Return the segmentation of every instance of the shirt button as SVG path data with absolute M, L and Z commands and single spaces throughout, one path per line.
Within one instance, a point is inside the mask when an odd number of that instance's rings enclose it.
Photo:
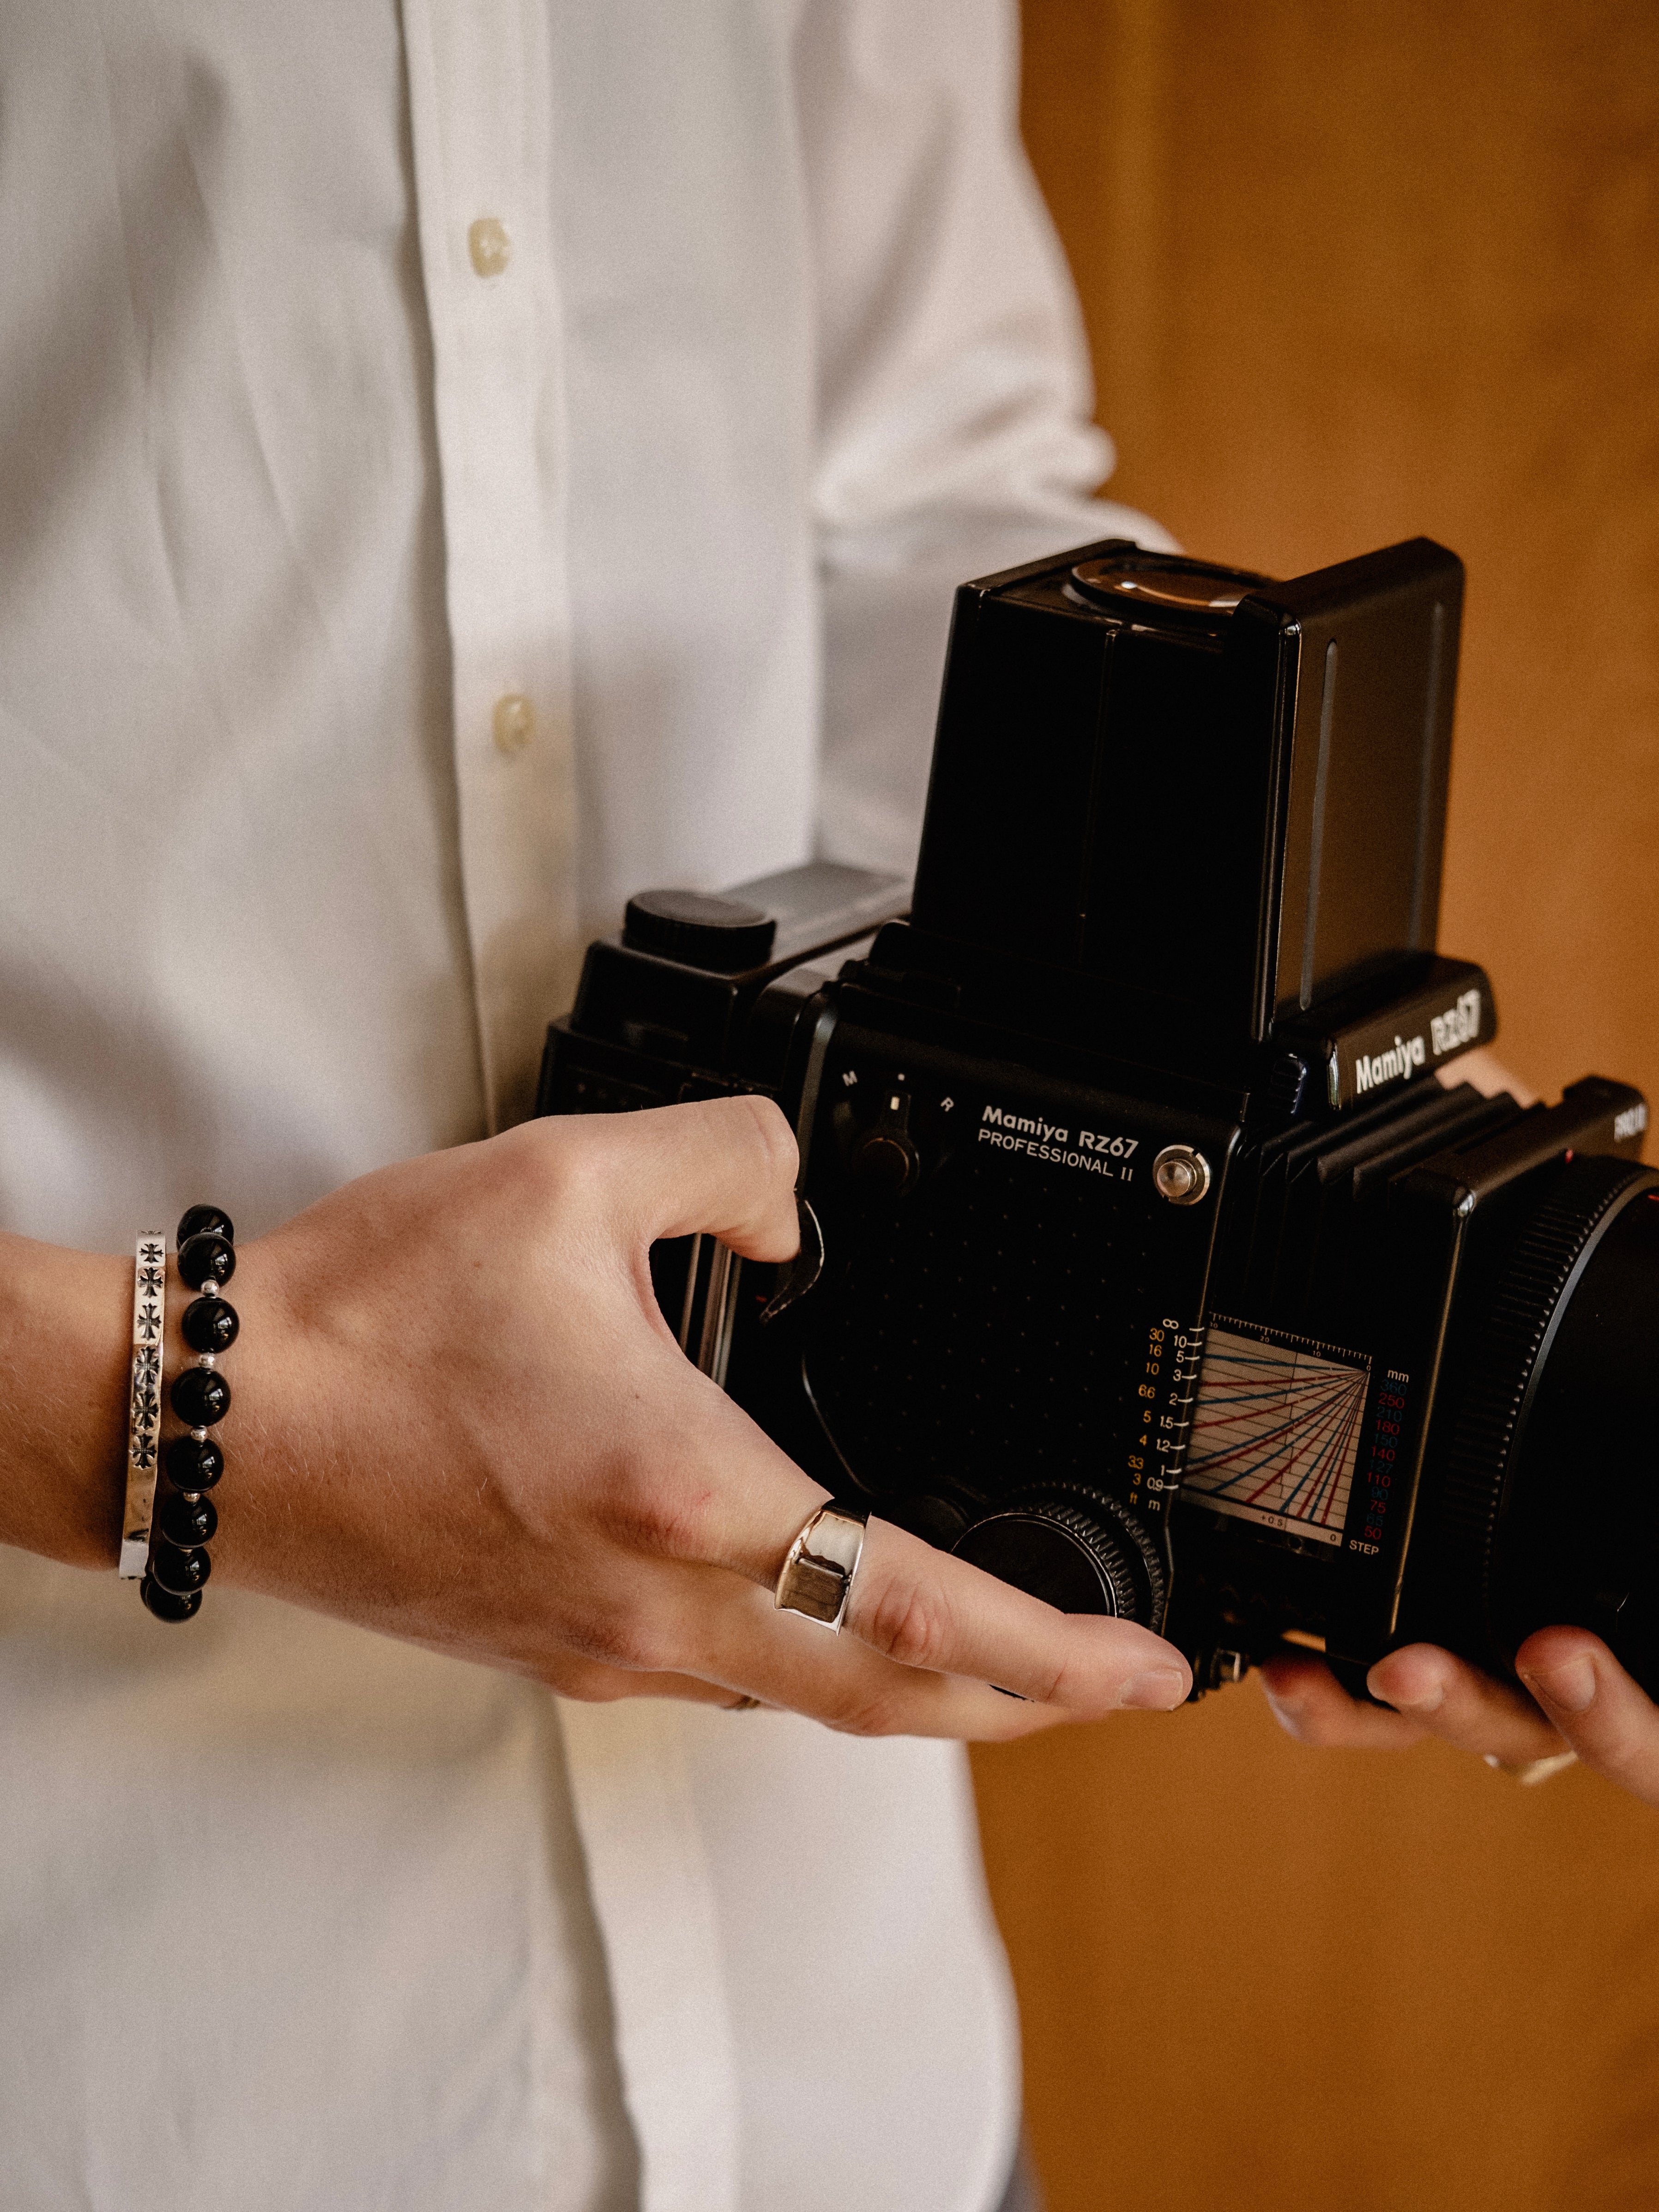
M 501 753 L 511 757 L 525 748 L 533 733 L 534 716 L 532 703 L 524 694 L 507 693 L 497 700 L 493 708 L 492 721 L 494 741 Z
M 486 278 L 501 275 L 507 268 L 511 258 L 512 244 L 503 224 L 495 216 L 479 217 L 471 224 L 467 235 L 470 257 L 476 274 Z

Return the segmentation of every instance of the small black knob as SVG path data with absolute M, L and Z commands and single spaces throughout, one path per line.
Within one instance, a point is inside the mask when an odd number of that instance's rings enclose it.
M 673 889 L 643 891 L 628 901 L 623 942 L 630 947 L 688 965 L 725 974 L 737 973 L 763 964 L 771 952 L 776 929 L 775 917 L 741 900 Z
M 902 1074 L 885 1087 L 879 1114 L 853 1146 L 849 1164 L 854 1178 L 869 1191 L 896 1198 L 910 1190 L 920 1177 L 921 1157 L 908 1131 L 912 1099 Z
M 887 1127 L 866 1134 L 856 1147 L 852 1160 L 853 1171 L 860 1182 L 888 1196 L 899 1197 L 913 1185 L 919 1173 L 919 1159 L 915 1145 L 903 1132 Z
M 1106 1614 L 1152 1625 L 1161 1616 L 1164 1583 L 1163 1567 L 1149 1538 L 1133 1516 L 1112 1500 L 1078 1489 L 1077 1494 L 1018 1497 L 969 1528 L 952 1547 L 954 1553 L 1066 1613 Z

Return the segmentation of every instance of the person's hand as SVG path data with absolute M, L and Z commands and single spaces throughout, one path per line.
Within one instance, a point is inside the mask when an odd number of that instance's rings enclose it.
M 1659 1805 L 1659 1711 L 1598 1638 L 1580 1628 L 1551 1627 L 1528 1637 L 1516 1655 L 1516 1669 L 1528 1695 L 1488 1676 L 1449 1653 L 1426 1644 L 1407 1646 L 1383 1657 L 1366 1675 L 1369 1692 L 1394 1709 L 1387 1712 L 1349 1697 L 1317 1657 L 1274 1658 L 1261 1669 L 1270 1705 L 1282 1725 L 1300 1741 L 1322 1747 L 1399 1748 L 1433 1735 L 1509 1769 L 1570 1753 L 1647 1803 Z
M 1148 1630 L 1114 1620 L 1066 1616 L 880 1520 L 872 1520 L 842 1634 L 774 1608 L 771 1589 L 791 1540 L 826 1494 L 679 1352 L 653 1298 L 647 1258 L 653 1240 L 703 1231 L 755 1260 L 781 1261 L 798 1246 L 794 1146 L 783 1116 L 767 1102 L 743 1097 L 623 1115 L 542 1119 L 501 1137 L 392 1167 L 345 1187 L 271 1235 L 240 1247 L 231 1294 L 244 1325 L 223 1370 L 232 1385 L 212 1583 L 261 1589 L 453 1655 L 525 1673 L 580 1698 L 667 1694 L 732 1705 L 750 1697 L 854 1731 L 1001 1738 L 1127 1706 L 1174 1708 L 1191 1686 L 1187 1662 Z
M 1437 1647 L 1417 1644 L 1389 1654 L 1368 1672 L 1367 1688 L 1389 1711 L 1352 1699 L 1318 1657 L 1275 1658 L 1260 1669 L 1269 1703 L 1280 1724 L 1299 1741 L 1327 1747 L 1403 1748 L 1431 1735 L 1510 1770 L 1570 1753 L 1647 1803 L 1659 1805 L 1659 1711 L 1596 1636 L 1580 1628 L 1554 1627 L 1537 1632 L 1521 1646 L 1515 1662 L 1525 1691 L 1498 1681 Z M 1525 1106 L 1538 1095 L 1486 1048 L 1475 1048 L 1447 1065 L 1437 1079 L 1447 1086 L 1466 1080 L 1488 1097 L 1506 1090 Z

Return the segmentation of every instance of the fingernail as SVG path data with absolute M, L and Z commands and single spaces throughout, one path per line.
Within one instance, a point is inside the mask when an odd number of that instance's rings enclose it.
M 1119 1709 L 1171 1711 L 1186 1700 L 1188 1687 L 1185 1678 L 1174 1668 L 1165 1667 L 1151 1669 L 1131 1679 L 1119 1695 Z
M 1301 1741 L 1299 1717 L 1302 1707 L 1301 1701 L 1277 1695 L 1271 1690 L 1265 1690 L 1266 1698 L 1277 1724 L 1294 1739 Z
M 1589 1657 L 1580 1656 L 1544 1674 L 1522 1673 L 1522 1680 L 1544 1701 L 1573 1715 L 1585 1711 L 1595 1698 L 1597 1685 L 1595 1666 Z

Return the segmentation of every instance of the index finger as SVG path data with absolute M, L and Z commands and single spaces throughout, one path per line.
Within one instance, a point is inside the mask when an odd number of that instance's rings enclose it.
M 1033 1701 L 1084 1716 L 1125 1708 L 1170 1710 L 1185 1701 L 1192 1687 L 1190 1667 L 1176 1648 L 1138 1623 L 1107 1616 L 1069 1614 L 891 1524 L 872 1518 L 850 1595 L 845 1626 L 861 1641 L 901 1665 L 982 1680 Z
M 844 1633 L 908 1669 L 984 1682 L 1079 1717 L 1129 1706 L 1170 1710 L 1183 1702 L 1192 1689 L 1189 1665 L 1176 1647 L 1134 1622 L 1102 1616 L 1067 1614 L 878 1517 L 869 1522 L 844 1621 Z M 628 1547 L 694 1565 L 724 1568 L 772 1590 L 793 1540 L 829 1495 L 714 1383 L 675 1358 L 649 1434 L 595 1502 L 612 1536 Z
M 1083 1715 L 1129 1705 L 1168 1710 L 1183 1702 L 1191 1691 L 1191 1668 L 1176 1648 L 1136 1623 L 1103 1616 L 1067 1614 L 878 1517 L 871 1519 L 850 1595 L 843 1631 L 904 1667 L 988 1682 L 1029 1699 Z M 680 1459 L 675 1479 L 674 1554 L 684 1559 L 726 1567 L 769 1589 L 774 1586 L 793 1539 L 829 1495 L 709 1384 L 700 1411 L 679 1430 Z

